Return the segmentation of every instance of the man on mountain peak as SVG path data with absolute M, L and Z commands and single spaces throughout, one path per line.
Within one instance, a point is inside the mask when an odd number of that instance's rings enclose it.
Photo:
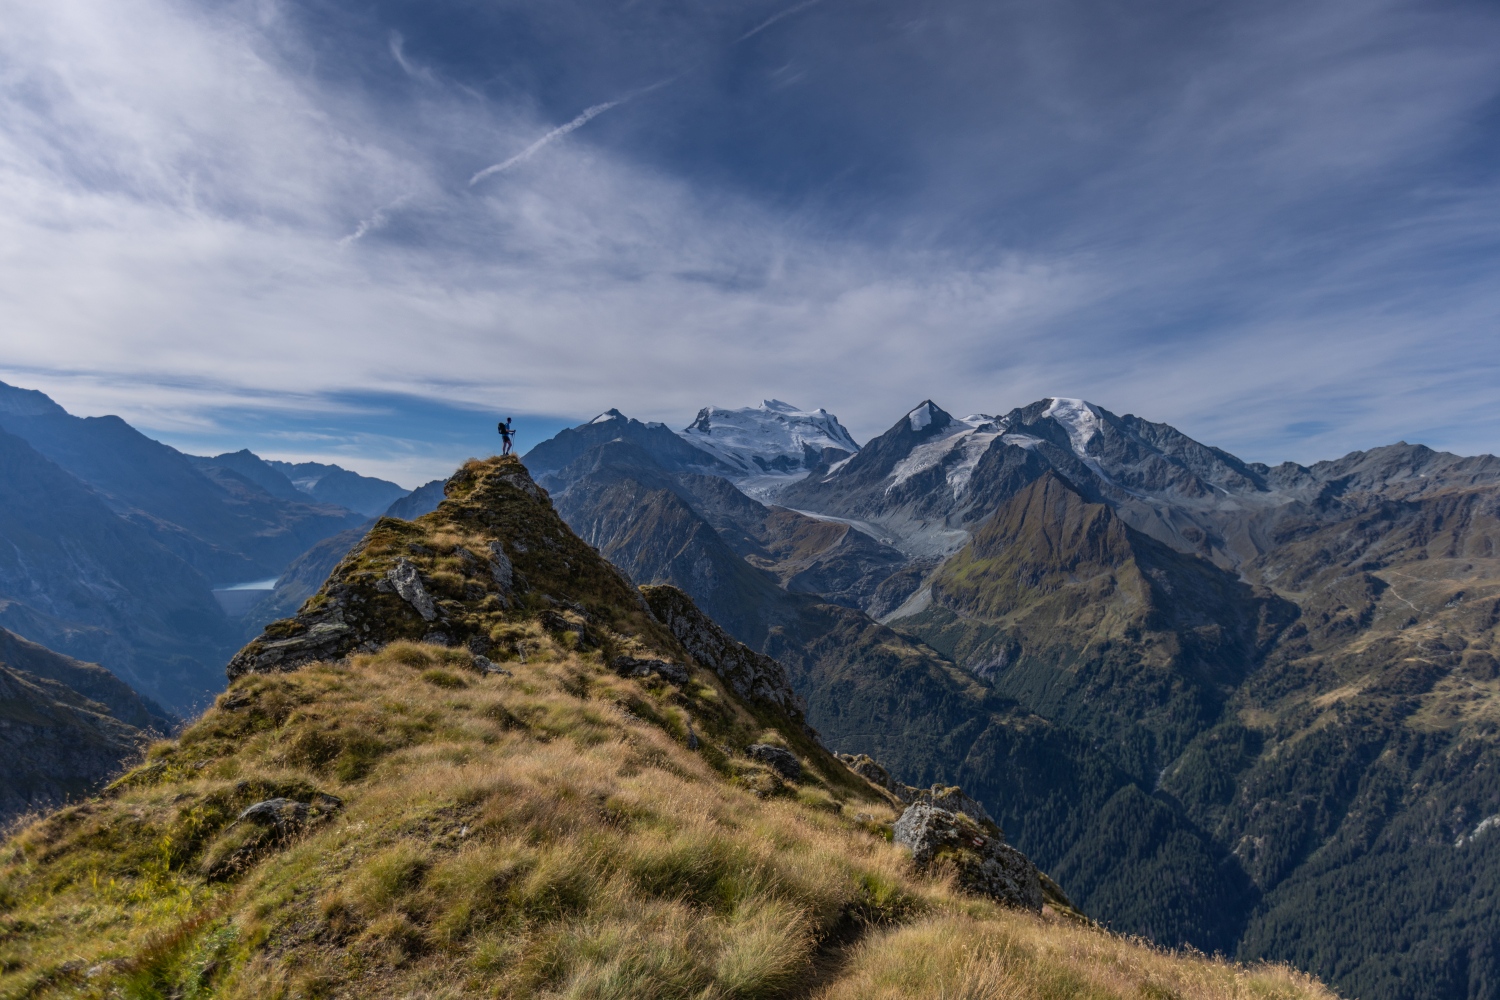
M 498 431 L 502 438 L 502 455 L 510 455 L 512 452 L 512 438 L 516 432 L 513 426 L 512 418 L 508 417 L 498 424 Z

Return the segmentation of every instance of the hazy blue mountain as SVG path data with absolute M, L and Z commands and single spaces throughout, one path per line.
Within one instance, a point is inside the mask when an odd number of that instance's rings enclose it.
M 232 583 L 274 576 L 291 560 L 321 539 L 360 522 L 361 516 L 326 504 L 279 499 L 240 475 L 215 480 L 204 474 L 187 455 L 144 436 L 118 417 L 80 418 L 72 416 L 44 396 L 0 383 L 0 427 L 25 440 L 38 452 L 96 490 L 116 513 L 140 526 L 216 583 Z
M 368 517 L 379 515 L 392 503 L 409 492 L 394 482 L 361 475 L 334 465 L 313 462 L 293 463 L 272 460 L 266 464 L 282 474 L 302 493 L 320 502 L 341 506 Z
M 100 494 L 44 457 L 22 439 L 0 430 L 0 625 L 70 656 L 103 664 L 140 692 L 179 712 L 202 704 L 222 687 L 221 665 L 239 637 L 211 595 L 209 579 L 159 542 L 156 533 L 115 513 Z
M 405 520 L 412 520 L 434 510 L 443 498 L 445 479 L 436 479 L 420 487 L 391 504 L 384 512 L 385 516 L 396 517 Z
M 269 494 L 280 499 L 306 503 L 310 495 L 298 489 L 285 474 L 247 449 L 211 457 L 188 456 L 191 462 L 202 471 L 224 469 L 232 472 L 256 485 Z

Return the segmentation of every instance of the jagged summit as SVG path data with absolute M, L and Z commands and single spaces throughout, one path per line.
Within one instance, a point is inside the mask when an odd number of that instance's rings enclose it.
M 611 408 L 588 422 L 565 430 L 532 448 L 524 457 L 525 465 L 540 484 L 548 486 L 549 478 L 567 467 L 592 449 L 615 440 L 623 441 L 642 449 L 665 468 L 672 470 L 730 476 L 739 474 L 739 467 L 729 465 L 716 456 L 691 443 L 661 423 L 639 421 Z
M 681 432 L 684 438 L 738 470 L 742 476 L 802 474 L 814 468 L 844 459 L 858 451 L 860 447 L 835 416 L 823 409 L 803 410 L 783 401 L 771 399 L 756 407 L 729 409 L 710 406 L 700 410 L 695 420 Z

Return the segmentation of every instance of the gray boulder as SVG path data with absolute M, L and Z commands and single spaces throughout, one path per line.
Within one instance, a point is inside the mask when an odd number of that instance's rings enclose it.
M 905 786 L 910 794 L 909 802 L 924 802 L 952 813 L 962 813 L 981 824 L 993 827 L 995 832 L 1003 834 L 998 824 L 981 803 L 966 794 L 958 786 L 944 786 L 935 783 L 930 789 L 915 789 L 910 786 Z
M 800 780 L 803 766 L 796 756 L 786 749 L 768 744 L 753 744 L 746 748 L 747 756 L 768 765 L 788 780 Z
M 918 801 L 909 806 L 895 824 L 893 842 L 910 850 L 919 868 L 926 869 L 939 860 L 950 860 L 956 868 L 959 887 L 971 893 L 989 897 L 1007 905 L 1039 913 L 1043 903 L 1043 891 L 1040 873 L 1026 856 L 966 816 L 954 813 L 925 801 Z
M 690 672 L 686 666 L 658 659 L 632 657 L 627 655 L 620 655 L 610 660 L 610 668 L 621 677 L 645 677 L 654 673 L 679 686 L 686 684 L 690 678 Z
M 270 829 L 280 836 L 289 836 L 301 829 L 306 824 L 310 806 L 306 803 L 282 797 L 278 797 L 252 804 L 240 812 L 237 818 L 239 822 L 246 822 Z

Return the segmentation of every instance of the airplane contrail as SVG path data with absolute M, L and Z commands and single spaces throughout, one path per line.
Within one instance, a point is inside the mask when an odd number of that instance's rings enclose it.
M 619 105 L 630 98 L 628 97 L 591 106 L 570 121 L 551 130 L 519 153 L 501 162 L 482 169 L 471 178 L 469 185 L 471 186 L 488 177 L 504 171 L 517 164 L 525 161 L 547 145 L 579 128 L 595 117 Z
M 736 45 L 763 31 L 782 19 L 820 2 L 820 0 L 804 0 L 802 2 L 780 11 L 739 37 L 736 41 Z

